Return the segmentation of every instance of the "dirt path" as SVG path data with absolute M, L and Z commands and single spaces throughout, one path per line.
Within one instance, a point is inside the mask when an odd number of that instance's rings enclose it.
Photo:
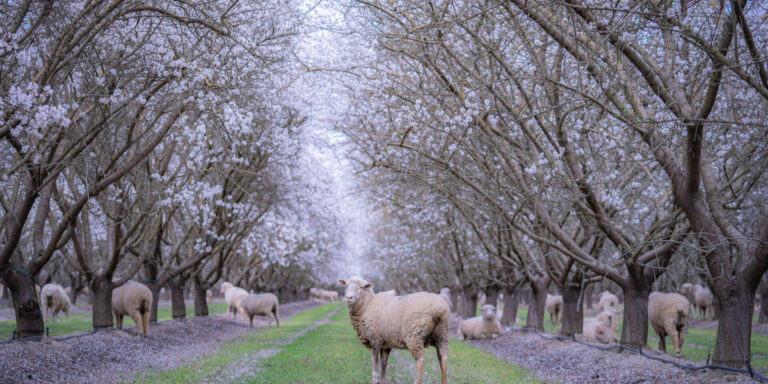
M 181 322 L 170 320 L 150 326 L 150 334 L 146 339 L 135 336 L 135 329 L 109 330 L 83 337 L 62 341 L 56 341 L 49 338 L 39 342 L 19 342 L 0 345 L 0 383 L 50 383 L 54 382 L 105 383 L 131 380 L 137 372 L 144 372 L 148 370 L 164 370 L 177 367 L 185 361 L 193 360 L 204 354 L 217 351 L 221 343 L 247 333 L 249 329 L 245 320 L 234 321 L 221 315 L 207 318 L 191 318 Z M 281 320 L 286 320 L 299 313 L 323 304 L 306 301 L 282 305 L 280 309 Z M 254 320 L 254 327 L 263 327 L 267 325 L 266 319 Z

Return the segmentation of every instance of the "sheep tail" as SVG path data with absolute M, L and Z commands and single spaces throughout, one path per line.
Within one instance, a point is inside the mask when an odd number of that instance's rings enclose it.
M 142 316 L 151 309 L 148 307 L 150 307 L 149 302 L 146 298 L 142 298 L 139 307 L 139 312 Z

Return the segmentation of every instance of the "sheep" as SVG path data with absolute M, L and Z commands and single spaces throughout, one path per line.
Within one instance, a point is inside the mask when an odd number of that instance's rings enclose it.
M 649 321 L 654 330 L 659 337 L 659 350 L 666 352 L 665 338 L 668 334 L 674 343 L 675 353 L 676 357 L 681 358 L 681 351 L 684 341 L 687 326 L 690 304 L 684 296 L 676 293 L 670 293 L 652 292 L 649 297 L 648 304 L 648 311 Z
M 486 303 L 481 309 L 481 316 L 473 317 L 465 320 L 461 322 L 458 331 L 458 338 L 463 340 L 474 339 L 482 339 L 495 338 L 501 335 L 501 325 L 497 317 L 497 311 L 495 306 Z
M 546 311 L 550 314 L 550 318 L 553 325 L 559 325 L 562 315 L 563 299 L 561 295 L 551 295 L 547 294 L 546 299 Z
M 220 290 L 224 295 L 227 306 L 228 307 L 227 312 L 233 312 L 233 319 L 237 319 L 237 313 L 238 311 L 245 316 L 245 313 L 241 305 L 242 298 L 248 295 L 248 292 L 241 288 L 233 286 L 230 282 L 225 282 L 221 284 Z
M 446 287 L 442 287 L 440 291 L 439 295 L 445 300 L 449 307 L 449 310 L 453 310 L 452 305 L 450 291 L 450 289 Z
M 338 300 L 338 292 L 334 291 L 330 291 L 318 288 L 310 288 L 310 298 L 315 300 L 326 301 L 332 302 Z
M 387 290 L 389 291 L 378 292 L 381 294 L 388 294 L 390 295 L 397 296 L 396 291 L 394 290 Z
M 698 311 L 699 318 L 703 320 L 708 318 L 708 310 L 712 307 L 714 298 L 713 294 L 709 288 L 697 284 L 694 287 L 694 306 Z
M 272 318 L 270 314 L 274 315 L 278 328 L 280 327 L 278 309 L 279 311 L 279 302 L 277 296 L 271 293 L 265 293 L 263 294 L 251 294 L 242 298 L 241 301 L 241 306 L 244 311 L 245 315 L 249 317 L 249 326 L 252 327 L 253 319 L 254 315 L 263 315 L 268 317 L 269 321 L 269 326 L 271 327 Z
M 70 299 L 60 284 L 50 283 L 42 287 L 40 295 L 40 301 L 43 311 L 44 319 L 48 319 L 50 312 L 51 316 L 50 320 L 54 321 L 59 312 L 64 312 L 67 316 L 71 306 Z
M 338 280 L 345 289 L 344 300 L 348 306 L 350 321 L 363 345 L 372 350 L 373 374 L 373 384 L 386 383 L 387 360 L 392 349 L 408 349 L 415 360 L 414 383 L 421 384 L 424 370 L 424 348 L 432 345 L 436 347 L 441 369 L 441 384 L 447 384 L 447 361 L 449 349 L 449 331 L 450 311 L 446 303 L 438 294 L 419 292 L 397 297 L 390 295 L 375 294 L 371 283 L 358 276 L 352 276 L 348 281 Z
M 615 312 L 610 310 L 602 312 L 592 319 L 585 319 L 583 327 L 583 335 L 586 340 L 599 342 L 605 344 L 609 344 L 617 340 L 618 322 Z
M 690 301 L 688 302 L 694 303 L 694 288 L 693 284 L 689 283 L 685 283 L 681 285 L 679 293 L 685 297 Z
M 598 305 L 601 311 L 614 310 L 618 310 L 619 301 L 617 296 L 608 291 L 605 291 L 601 293 Z
M 132 280 L 122 286 L 113 290 L 112 295 L 112 309 L 117 329 L 122 329 L 124 315 L 130 316 L 136 325 L 138 334 L 146 337 L 148 333 L 148 328 L 152 302 L 152 293 L 149 288 Z

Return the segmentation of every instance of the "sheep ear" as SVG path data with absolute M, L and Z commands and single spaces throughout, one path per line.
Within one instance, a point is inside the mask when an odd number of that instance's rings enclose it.
M 364 287 L 364 289 L 372 288 L 373 286 L 373 284 L 371 283 L 367 283 Z
M 338 280 L 338 281 L 342 286 L 346 287 L 347 285 L 347 283 L 343 280 Z

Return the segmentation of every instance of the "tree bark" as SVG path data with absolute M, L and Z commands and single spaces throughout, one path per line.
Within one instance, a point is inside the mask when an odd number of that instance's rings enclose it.
M 593 309 L 594 304 L 593 303 L 593 298 L 594 284 L 588 284 L 584 291 L 584 298 L 585 304 L 587 309 Z
M 186 316 L 186 308 L 184 298 L 184 282 L 178 279 L 169 283 L 169 289 L 171 294 L 172 310 L 172 318 L 178 320 L 184 319 Z
M 758 323 L 765 324 L 763 323 L 768 323 L 768 291 L 764 291 L 759 294 L 759 306 Z M 715 307 L 717 312 L 719 310 Z
M 531 297 L 528 308 L 525 328 L 531 328 L 543 331 L 544 329 L 544 316 L 546 308 L 546 297 L 547 293 L 545 284 L 531 282 Z
M 454 313 L 460 313 L 459 311 L 460 305 L 460 301 L 459 299 L 461 294 L 460 289 L 456 288 L 452 288 L 450 292 L 451 302 L 452 307 Z
M 648 297 L 650 293 L 648 288 L 624 287 L 624 307 L 623 324 L 620 344 L 635 348 L 639 348 L 647 345 L 648 329 Z
M 20 338 L 38 336 L 42 335 L 44 331 L 44 325 L 38 297 L 35 287 L 35 282 L 34 277 L 23 271 L 19 268 L 15 268 L 6 271 L 3 275 L 3 279 L 10 292 L 16 316 L 16 337 Z
M 510 290 L 506 290 L 504 297 L 504 307 L 501 322 L 503 326 L 513 326 L 517 323 L 518 301 L 519 303 L 518 297 L 519 297 L 518 293 Z
M 745 366 L 746 358 L 752 358 L 750 349 L 751 343 L 752 317 L 754 309 L 754 292 L 750 292 L 743 282 L 735 284 L 728 297 L 719 297 L 720 314 L 729 314 L 721 317 L 718 323 L 716 343 L 712 360 L 713 364 L 729 367 L 740 368 Z
M 196 281 L 194 283 L 195 288 L 194 291 L 195 296 L 194 300 L 195 316 L 198 317 L 204 317 L 209 316 L 208 304 L 206 294 L 206 288 L 201 284 Z
M 105 328 L 114 326 L 112 311 L 112 292 L 114 288 L 110 279 L 98 276 L 93 278 L 90 285 L 93 299 L 92 314 L 93 329 Z
M 467 318 L 476 316 L 477 306 L 477 301 L 478 291 L 476 288 L 466 287 L 463 290 L 461 306 L 461 312 L 458 313 L 463 317 Z
M 561 335 L 570 337 L 576 334 L 581 334 L 583 329 L 584 302 L 580 300 L 581 288 L 577 285 L 569 284 L 565 284 L 565 286 L 561 291 L 563 299 L 562 316 L 562 325 L 560 331 Z
M 150 318 L 150 322 L 157 322 L 158 317 L 159 293 L 161 287 L 156 284 L 144 284 L 149 288 L 152 293 L 152 301 Z
M 486 299 L 486 304 L 490 304 L 493 305 L 498 308 L 499 287 L 494 285 L 490 285 L 485 289 Z

